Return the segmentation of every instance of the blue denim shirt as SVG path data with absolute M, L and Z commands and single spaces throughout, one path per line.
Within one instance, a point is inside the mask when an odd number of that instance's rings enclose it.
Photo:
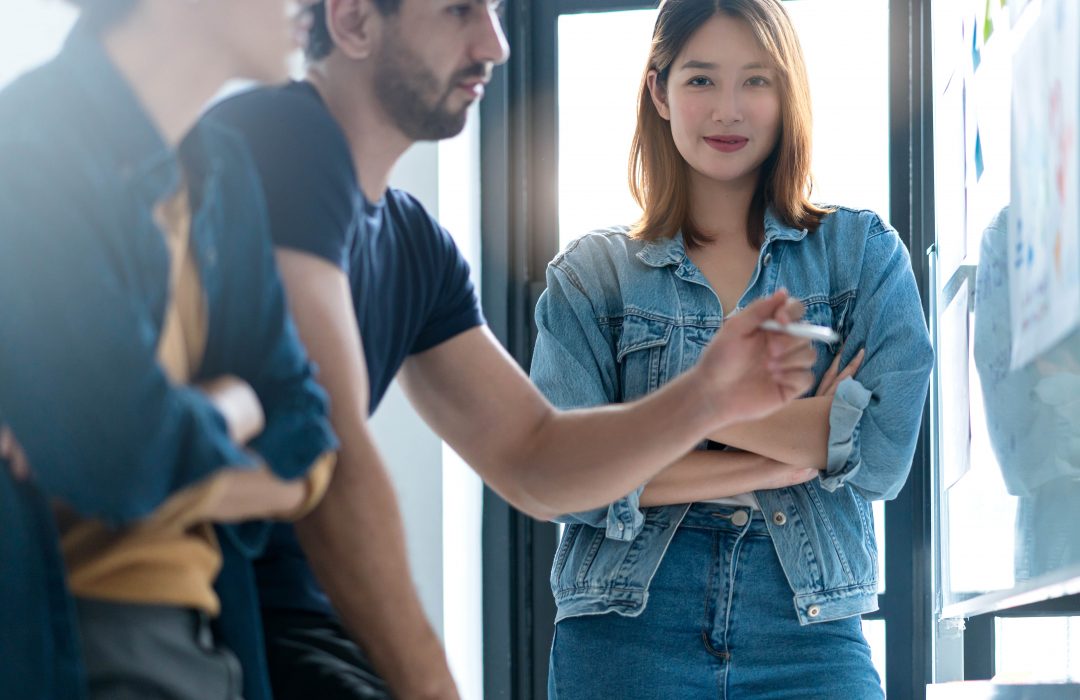
M 834 328 L 842 336 L 844 364 L 865 346 L 866 355 L 857 377 L 838 386 L 830 416 L 828 460 L 818 479 L 795 487 L 755 492 L 792 590 L 794 606 L 801 624 L 841 618 L 877 609 L 877 556 L 870 500 L 895 498 L 909 473 L 932 366 L 932 352 L 908 253 L 894 230 L 872 212 L 839 208 L 813 233 L 785 226 L 769 211 L 758 262 L 739 308 L 782 287 L 806 304 L 806 320 Z M 549 264 L 546 290 L 535 309 L 538 332 L 531 373 L 536 384 L 560 409 L 634 400 L 653 391 L 693 366 L 724 320 L 718 297 L 686 254 L 681 236 L 650 242 L 629 238 L 625 228 L 612 228 L 576 240 Z M 605 508 L 563 517 L 566 527 L 550 578 L 558 607 L 558 618 L 613 611 L 630 616 L 640 614 L 648 598 L 648 585 L 689 505 L 640 508 L 640 489 Z M 819 380 L 840 347 L 819 346 L 814 372 Z
M 238 137 L 220 127 L 198 126 L 176 150 L 168 147 L 96 39 L 77 26 L 58 58 L 19 79 L 0 94 L 0 409 L 0 422 L 9 424 L 28 455 L 34 474 L 33 484 L 13 485 L 4 463 L 0 465 L 0 685 L 16 698 L 82 697 L 65 587 L 47 500 L 59 497 L 82 515 L 121 525 L 149 514 L 171 494 L 224 467 L 254 466 L 261 459 L 282 479 L 302 476 L 318 456 L 337 446 L 327 417 L 328 403 L 291 323 L 273 258 L 262 195 L 250 157 Z M 208 307 L 208 342 L 196 380 L 233 374 L 251 384 L 265 409 L 265 429 L 246 451 L 231 441 L 224 418 L 198 389 L 170 383 L 157 362 L 157 347 L 169 290 L 169 252 L 152 215 L 157 204 L 176 190 L 183 175 L 192 204 L 192 245 Z M 220 528 L 224 565 L 217 586 L 223 605 L 222 627 L 258 645 L 256 596 L 245 558 L 257 552 L 269 531 L 263 523 Z M 252 607 L 246 612 L 229 600 Z

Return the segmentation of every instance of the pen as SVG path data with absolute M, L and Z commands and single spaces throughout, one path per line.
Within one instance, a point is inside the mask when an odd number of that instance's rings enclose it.
M 800 322 L 783 324 L 771 319 L 761 323 L 760 328 L 764 330 L 782 333 L 797 337 L 825 343 L 834 343 L 840 341 L 840 336 L 829 327 Z

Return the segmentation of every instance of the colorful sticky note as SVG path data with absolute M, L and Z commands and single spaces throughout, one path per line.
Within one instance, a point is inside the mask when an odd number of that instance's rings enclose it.
M 994 31 L 994 26 L 992 18 L 991 0 L 986 0 L 985 15 L 983 29 L 983 39 L 984 45 L 988 42 Z
M 981 57 L 978 45 L 978 35 L 977 31 L 972 31 L 972 49 L 973 69 L 977 70 L 981 62 Z
M 981 143 L 981 133 L 977 128 L 976 132 L 975 151 L 974 158 L 975 158 L 976 180 L 981 179 L 985 168 L 984 165 L 983 151 Z

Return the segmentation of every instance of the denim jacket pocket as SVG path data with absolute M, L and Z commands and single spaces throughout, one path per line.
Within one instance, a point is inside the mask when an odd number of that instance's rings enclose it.
M 671 336 L 673 324 L 641 315 L 627 314 L 624 318 L 618 340 L 616 360 L 618 366 L 621 383 L 621 400 L 631 401 L 655 390 L 668 379 L 668 373 L 663 364 L 665 351 Z
M 576 596 L 600 596 L 599 604 L 618 606 L 617 599 L 625 595 L 640 602 L 669 542 L 689 506 L 681 505 L 646 509 L 643 526 L 639 534 L 633 540 L 621 541 L 606 537 L 604 530 L 581 524 L 569 525 L 563 534 L 553 565 L 550 580 L 552 591 L 558 601 L 566 601 Z

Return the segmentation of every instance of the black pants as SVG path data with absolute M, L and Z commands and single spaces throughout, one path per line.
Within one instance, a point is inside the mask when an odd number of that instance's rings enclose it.
M 193 610 L 171 606 L 131 604 L 79 599 L 76 603 L 80 629 L 80 638 L 91 700 L 240 700 L 242 685 L 241 666 L 231 652 L 216 645 L 206 615 Z
M 336 618 L 316 613 L 289 611 L 263 610 L 263 618 L 268 667 L 275 700 L 388 700 L 390 696 L 384 682 L 374 671 L 369 660 L 359 646 L 349 638 L 348 634 Z

